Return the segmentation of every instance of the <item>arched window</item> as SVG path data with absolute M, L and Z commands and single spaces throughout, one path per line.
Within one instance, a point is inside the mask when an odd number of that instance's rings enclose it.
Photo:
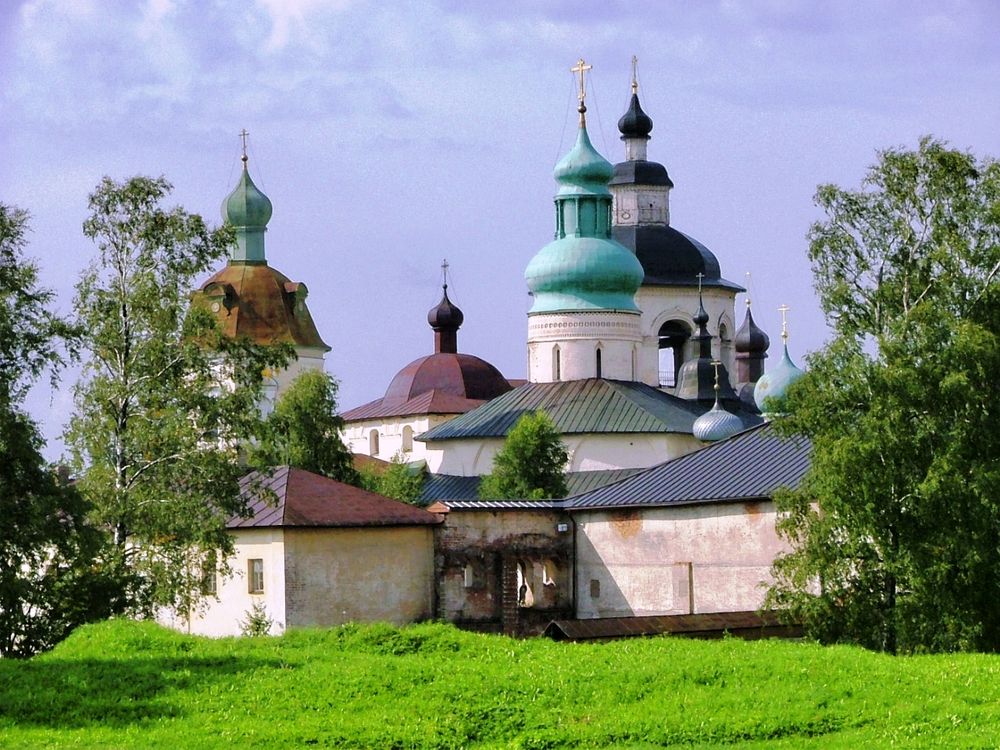
M 599 344 L 596 350 L 596 378 L 602 378 L 602 350 Z
M 631 355 L 631 380 L 636 382 L 637 378 L 637 372 L 638 368 L 637 364 L 638 354 L 638 349 L 635 347 L 633 347 Z
M 663 324 L 658 333 L 659 359 L 659 382 L 661 386 L 672 387 L 676 385 L 678 374 L 684 360 L 684 346 L 690 336 L 690 330 L 684 322 L 676 320 L 670 320 Z
M 371 429 L 369 436 L 369 455 L 373 456 L 377 456 L 379 452 L 379 433 L 377 429 Z
M 553 375 L 552 379 L 555 383 L 561 380 L 561 371 L 560 350 L 558 345 L 554 345 L 552 351 L 552 371 Z
M 413 429 L 410 425 L 403 426 L 402 435 L 402 450 L 405 452 L 409 452 L 413 450 Z

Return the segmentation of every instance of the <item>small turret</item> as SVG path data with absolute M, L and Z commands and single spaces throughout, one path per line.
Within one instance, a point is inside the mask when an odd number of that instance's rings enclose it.
M 442 267 L 444 275 L 443 290 L 443 296 L 440 302 L 428 312 L 427 319 L 435 334 L 435 353 L 457 353 L 457 332 L 464 321 L 464 315 L 460 308 L 453 304 L 448 297 L 447 271 L 448 263 L 444 260 Z
M 248 158 L 246 150 L 246 130 L 240 133 L 244 140 L 242 159 L 243 167 L 240 179 L 233 191 L 223 201 L 221 209 L 222 219 L 236 229 L 237 245 L 234 249 L 232 260 L 238 262 L 265 262 L 264 235 L 268 223 L 272 215 L 272 205 L 267 196 L 256 187 L 249 175 L 247 166 Z
M 722 363 L 714 359 L 711 363 L 714 369 L 714 383 L 715 399 L 712 409 L 695 419 L 692 430 L 694 437 L 705 442 L 713 442 L 731 437 L 743 429 L 743 424 L 739 417 L 723 408 L 720 403 L 719 396 L 719 369 Z
M 779 309 L 782 315 L 782 329 L 783 351 L 782 358 L 774 369 L 762 375 L 754 387 L 754 400 L 757 406 L 766 417 L 774 414 L 767 409 L 768 401 L 782 398 L 790 385 L 801 378 L 805 373 L 793 363 L 789 355 L 787 343 L 788 335 L 786 314 L 789 309 L 787 305 L 782 305 Z
M 679 371 L 675 393 L 679 397 L 691 400 L 708 400 L 719 396 L 713 384 L 715 368 L 713 364 L 712 349 L 712 337 L 707 328 L 709 317 L 703 303 L 701 286 L 702 274 L 698 274 L 699 282 L 699 308 L 693 320 L 698 327 L 698 333 L 691 338 L 697 343 L 698 351 L 697 357 L 684 362 Z M 722 383 L 719 387 L 723 399 L 732 400 L 737 397 L 730 384 L 728 373 L 724 365 L 720 364 L 722 375 Z

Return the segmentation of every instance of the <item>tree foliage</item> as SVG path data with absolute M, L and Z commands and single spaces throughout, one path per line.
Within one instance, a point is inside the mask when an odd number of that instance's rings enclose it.
M 503 446 L 494 458 L 492 473 L 483 477 L 478 491 L 482 499 L 539 499 L 564 497 L 567 493 L 565 467 L 568 460 L 568 452 L 555 425 L 544 411 L 526 413 L 520 418 L 508 434 Z
M 258 403 L 263 370 L 285 364 L 286 352 L 223 337 L 209 311 L 188 305 L 188 296 L 196 281 L 225 256 L 234 236 L 229 228 L 210 230 L 199 216 L 162 205 L 172 189 L 167 180 L 136 177 L 119 184 L 106 177 L 90 197 L 90 212 L 83 233 L 97 244 L 97 256 L 77 284 L 74 308 L 87 353 L 84 371 L 75 391 L 75 410 L 66 439 L 83 474 L 78 486 L 93 506 L 93 518 L 112 538 L 111 554 L 132 607 L 141 612 L 162 604 L 186 611 L 200 597 L 200 560 L 214 549 L 224 561 L 233 545 L 223 526 L 230 515 L 245 512 L 237 481 L 246 469 L 239 464 L 240 445 L 259 429 Z
M 31 385 L 49 368 L 54 376 L 62 364 L 62 351 L 75 348 L 75 330 L 51 311 L 52 292 L 38 287 L 36 266 L 24 256 L 27 213 L 0 203 L 0 458 L 0 657 L 28 656 L 57 642 L 77 624 L 106 614 L 100 603 L 107 598 L 92 596 L 103 583 L 97 560 L 100 538 L 86 525 L 83 499 L 45 467 L 40 452 L 42 442 L 36 427 L 23 410 L 23 399 Z
M 426 467 L 422 465 L 411 465 L 406 462 L 400 452 L 391 458 L 388 466 L 378 466 L 374 463 L 363 466 L 359 473 L 359 487 L 399 501 L 421 506 L 423 488 L 426 477 Z
M 316 473 L 345 483 L 358 484 L 359 478 L 353 466 L 351 454 L 340 437 L 344 422 L 337 412 L 337 382 L 330 375 L 318 370 L 306 370 L 297 376 L 279 398 L 272 413 L 267 416 L 257 447 L 253 451 L 253 462 L 263 466 L 288 465 Z
M 780 530 L 794 549 L 777 560 L 769 604 L 788 608 L 817 636 L 827 641 L 848 640 L 886 651 L 1000 649 L 1000 455 L 996 375 L 1000 368 L 1000 164 L 948 148 L 928 137 L 916 151 L 886 150 L 856 192 L 822 185 L 816 199 L 828 216 L 810 230 L 810 252 L 816 288 L 835 334 L 827 346 L 809 359 L 809 372 L 788 394 L 780 431 L 808 436 L 813 446 L 812 466 L 799 489 L 779 496 Z

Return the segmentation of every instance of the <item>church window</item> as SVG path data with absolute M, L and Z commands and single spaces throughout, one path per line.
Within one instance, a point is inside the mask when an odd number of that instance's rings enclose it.
M 373 456 L 377 456 L 380 450 L 379 441 L 379 433 L 377 429 L 372 429 L 369 434 L 369 455 Z
M 590 594 L 591 598 L 596 599 L 600 598 L 600 590 L 601 588 L 599 579 L 590 579 Z
M 202 562 L 201 575 L 201 593 L 208 596 L 213 596 L 217 594 L 217 559 L 215 551 L 213 550 L 207 554 Z
M 555 383 L 561 380 L 561 364 L 560 357 L 561 353 L 557 344 L 552 350 L 552 356 L 553 362 L 552 367 L 553 375 L 552 379 Z
M 631 355 L 631 380 L 635 381 L 637 378 L 637 369 L 638 350 L 634 346 Z
M 409 452 L 413 450 L 413 428 L 408 425 L 403 427 L 402 434 L 402 450 L 405 452 Z
M 602 350 L 600 346 L 596 350 L 596 378 L 602 378 Z
M 659 361 L 659 382 L 662 387 L 674 387 L 677 381 L 677 377 L 684 360 L 684 347 L 690 336 L 690 330 L 684 322 L 676 320 L 671 320 L 663 324 L 658 333 Z
M 248 559 L 248 592 L 252 594 L 260 594 L 264 592 L 264 570 L 263 559 Z

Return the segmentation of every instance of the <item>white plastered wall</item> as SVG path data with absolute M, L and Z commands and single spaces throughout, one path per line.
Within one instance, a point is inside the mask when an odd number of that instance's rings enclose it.
M 424 414 L 385 419 L 376 419 L 353 422 L 345 426 L 343 434 L 344 442 L 352 453 L 372 456 L 388 461 L 400 453 L 404 461 L 409 462 L 427 459 L 426 444 L 417 440 L 416 437 L 434 427 L 452 419 L 458 415 L 428 415 Z M 378 432 L 378 452 L 371 452 L 372 443 L 371 434 L 373 430 Z M 412 437 L 409 450 L 405 449 L 407 427 Z
M 759 608 L 771 579 L 770 567 L 776 555 L 789 549 L 775 531 L 776 511 L 770 501 L 741 503 L 710 503 L 669 508 L 636 508 L 613 511 L 589 511 L 573 514 L 577 524 L 577 617 L 585 618 L 679 614 L 755 610 Z
M 240 635 L 240 626 L 255 603 L 263 604 L 269 617 L 273 620 L 272 633 L 282 633 L 286 624 L 285 595 L 285 566 L 283 531 L 278 528 L 247 528 L 233 531 L 235 543 L 234 556 L 228 561 L 233 572 L 228 576 L 217 575 L 217 598 L 208 597 L 197 610 L 191 613 L 163 613 L 159 618 L 163 624 L 191 633 L 213 636 Z M 259 594 L 249 594 L 249 562 L 252 558 L 263 560 L 264 590 Z
M 633 313 L 596 311 L 592 312 L 574 312 L 528 315 L 528 378 L 530 382 L 544 383 L 597 377 L 597 349 L 601 349 L 601 378 L 632 381 L 636 379 L 638 348 L 641 341 L 640 316 Z M 558 366 L 555 352 L 558 346 Z
M 562 435 L 570 456 L 568 471 L 589 471 L 625 468 L 646 468 L 689 453 L 703 445 L 691 435 L 680 433 L 600 433 Z M 463 476 L 480 476 L 491 472 L 494 457 L 503 445 L 503 438 L 434 441 L 428 445 L 426 454 L 428 468 L 431 472 Z

